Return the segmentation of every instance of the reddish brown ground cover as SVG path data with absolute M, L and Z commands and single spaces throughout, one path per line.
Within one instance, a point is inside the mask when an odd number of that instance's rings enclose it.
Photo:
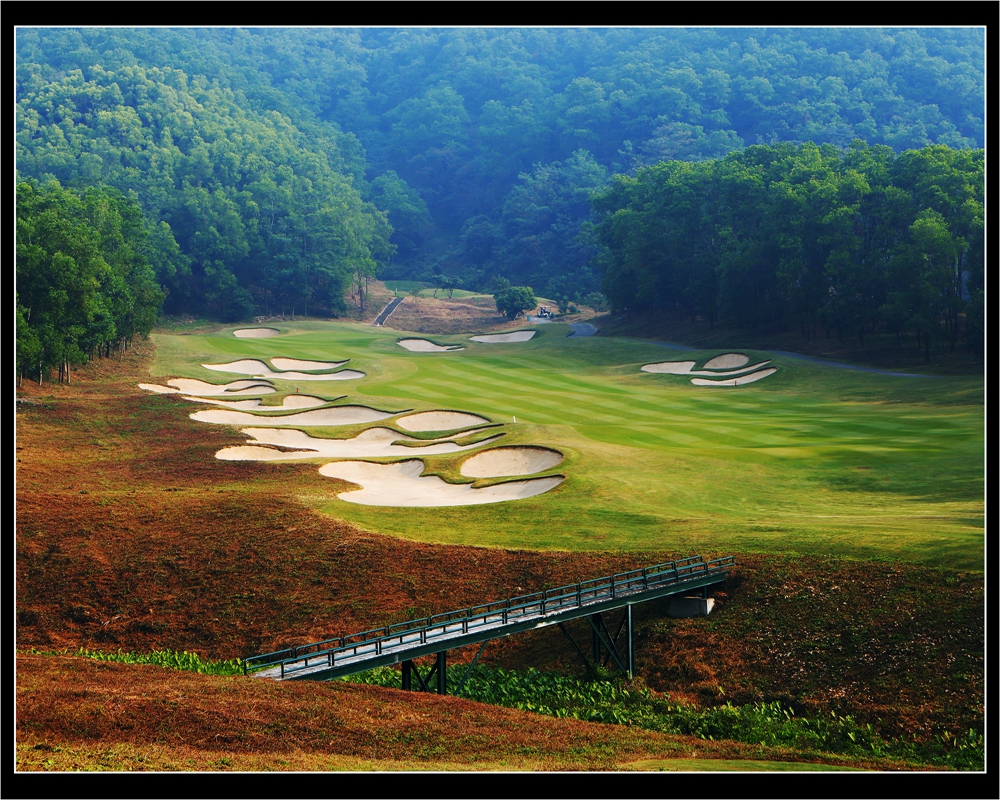
M 606 769 L 643 758 L 758 753 L 761 748 L 718 744 L 622 727 L 548 718 L 457 698 L 340 683 L 316 684 L 282 684 L 239 677 L 213 677 L 142 665 L 127 666 L 78 658 L 26 656 L 18 658 L 19 697 L 18 710 L 21 745 L 44 752 L 55 744 L 89 748 L 116 743 L 136 747 L 189 748 L 211 754 L 285 756 L 297 753 L 346 756 L 375 762 L 403 760 L 431 762 L 440 759 L 472 764 L 481 761 L 516 769 L 528 764 L 541 768 Z
M 241 442 L 239 434 L 189 421 L 190 405 L 174 397 L 151 395 L 136 389 L 152 351 L 145 343 L 118 360 L 98 362 L 76 373 L 73 386 L 23 384 L 17 414 L 17 639 L 20 647 L 195 651 L 205 658 L 231 658 L 382 625 L 635 567 L 690 553 L 554 553 L 440 546 L 395 540 L 316 513 L 302 498 L 332 497 L 338 486 L 308 465 L 223 462 L 212 457 L 219 447 Z M 637 608 L 637 670 L 650 687 L 696 704 L 781 699 L 799 708 L 882 720 L 887 730 L 927 735 L 981 725 L 983 688 L 983 578 L 908 565 L 737 554 L 738 566 L 710 618 L 670 621 L 656 602 Z M 293 717 L 314 698 L 352 698 L 352 733 L 339 737 L 338 753 L 378 757 L 379 708 L 387 708 L 400 737 L 417 709 L 450 709 L 454 737 L 477 736 L 476 714 L 490 718 L 488 740 L 517 742 L 525 729 L 582 730 L 569 723 L 476 706 L 459 700 L 406 696 L 371 688 L 272 686 L 160 670 L 25 656 L 18 665 L 20 735 L 39 743 L 70 735 L 74 719 L 93 707 L 60 685 L 69 669 L 116 695 L 115 715 L 99 728 L 102 742 L 141 735 L 150 743 L 181 741 L 141 732 L 150 714 L 191 705 L 183 714 L 223 713 L 228 695 L 279 705 L 284 711 L 241 717 L 233 747 L 252 741 L 259 719 Z M 549 629 L 490 644 L 482 661 L 510 667 L 576 669 L 576 655 L 559 633 Z M 635 752 L 655 752 L 648 735 L 587 725 Z M 343 724 L 335 720 L 320 733 L 303 728 L 290 741 L 308 750 Z M 436 756 L 445 760 L 455 745 L 451 737 Z
M 509 320 L 498 312 L 493 297 L 475 297 L 448 299 L 444 297 L 406 297 L 385 323 L 385 327 L 403 331 L 436 334 L 452 334 L 499 330 L 524 326 L 525 319 Z

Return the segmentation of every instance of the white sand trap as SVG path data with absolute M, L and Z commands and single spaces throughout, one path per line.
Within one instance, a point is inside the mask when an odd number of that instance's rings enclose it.
M 238 338 L 268 338 L 280 335 L 280 333 L 277 329 L 264 327 L 265 328 L 254 328 L 233 330 L 233 335 Z
M 769 364 L 771 360 L 766 360 L 752 365 L 725 371 L 704 369 L 700 370 L 693 369 L 696 362 L 692 361 L 676 361 L 662 362 L 644 365 L 641 370 L 651 373 L 668 374 L 686 374 L 698 376 L 721 377 L 734 376 L 746 373 Z
M 274 371 L 264 362 L 259 360 L 249 359 L 240 360 L 221 364 L 201 364 L 202 367 L 209 370 L 239 374 L 252 375 L 271 375 Z
M 365 373 L 355 370 L 346 369 L 338 372 L 317 374 L 297 372 L 292 371 L 272 373 L 269 377 L 274 380 L 288 381 L 293 382 L 354 380 L 366 377 Z
M 478 335 L 470 337 L 471 341 L 483 343 L 506 343 L 523 342 L 529 340 L 535 335 L 536 331 L 532 330 L 524 330 L 509 333 Z
M 176 387 L 181 393 L 197 396 L 254 396 L 273 393 L 277 390 L 268 383 L 257 380 L 240 380 L 220 385 L 212 384 L 196 379 L 177 378 L 168 380 L 168 386 Z
M 696 376 L 719 377 L 738 376 L 758 369 L 772 362 L 769 359 L 752 365 L 740 368 L 728 370 L 693 370 L 688 374 Z
M 642 366 L 641 370 L 651 373 L 664 374 L 685 374 L 690 373 L 696 362 L 692 361 L 668 361 L 649 364 Z
M 273 406 L 264 406 L 261 399 L 251 399 L 239 401 L 232 401 L 222 400 L 210 397 L 197 397 L 185 396 L 181 399 L 195 402 L 208 403 L 234 410 L 242 410 L 255 409 L 261 412 L 272 412 L 293 409 L 313 408 L 321 406 L 329 402 L 321 398 L 305 395 L 298 394 L 285 396 L 281 405 Z
M 233 410 L 246 410 L 259 408 L 262 402 L 260 398 L 235 401 L 223 400 L 216 397 L 198 397 L 185 395 L 181 398 L 187 401 L 211 404 Z
M 564 459 L 560 452 L 538 447 L 498 447 L 473 455 L 462 464 L 460 472 L 463 476 L 477 478 L 487 478 L 533 474 L 554 467 Z
M 767 368 L 751 374 L 729 380 L 708 380 L 700 378 L 692 378 L 691 382 L 696 385 L 703 386 L 709 386 L 732 387 L 751 383 L 766 377 L 777 371 L 777 368 Z
M 253 437 L 246 446 L 228 447 L 216 453 L 216 458 L 223 460 L 285 461 L 320 457 L 331 458 L 359 458 L 392 457 L 411 458 L 415 455 L 432 455 L 465 451 L 493 443 L 502 437 L 495 436 L 473 444 L 461 446 L 452 441 L 437 441 L 415 449 L 398 443 L 403 441 L 416 442 L 421 441 L 387 428 L 370 428 L 352 439 L 330 439 L 313 437 L 301 430 L 263 429 L 245 429 L 243 432 Z M 297 452 L 286 452 L 258 446 L 262 444 L 298 448 Z
M 531 497 L 551 490 L 564 480 L 564 476 L 554 476 L 511 482 L 475 489 L 469 484 L 450 484 L 435 476 L 422 476 L 424 464 L 419 458 L 396 463 L 382 464 L 355 461 L 333 462 L 318 469 L 321 475 L 349 481 L 361 485 L 361 489 L 339 493 L 338 497 L 347 502 L 374 506 L 431 507 L 469 505 L 503 502 Z
M 213 409 L 196 412 L 190 415 L 191 419 L 208 423 L 245 426 L 251 425 L 291 427 L 314 426 L 336 426 L 372 422 L 381 420 L 394 416 L 396 412 L 384 412 L 364 406 L 348 405 L 322 409 L 310 410 L 278 417 L 269 416 L 263 417 L 250 413 L 220 409 Z
M 711 359 L 704 364 L 704 369 L 727 369 L 745 366 L 750 361 L 749 357 L 743 354 L 733 353 L 722 354 Z
M 304 360 L 280 357 L 275 357 L 270 359 L 271 364 L 279 370 L 285 371 L 290 370 L 320 370 L 333 369 L 341 366 L 347 363 L 347 360 L 332 362 Z
M 177 394 L 181 392 L 181 390 L 176 388 L 155 384 L 138 383 L 138 387 L 143 390 L 161 394 Z
M 296 409 L 314 408 L 323 405 L 328 402 L 331 402 L 318 397 L 300 394 L 288 395 L 283 399 L 281 408 L 288 409 Z
M 396 421 L 398 425 L 405 430 L 419 432 L 453 430 L 491 422 L 489 420 L 480 416 L 463 412 L 447 411 L 431 411 L 409 415 Z
M 397 344 L 412 352 L 438 352 L 464 350 L 464 346 L 452 345 L 446 346 L 437 344 L 425 339 L 415 338 L 399 339 Z
M 275 371 L 262 361 L 248 359 L 222 364 L 201 364 L 204 368 L 217 371 L 251 375 L 262 378 L 268 378 L 293 382 L 314 381 L 347 380 L 359 379 L 365 377 L 365 373 L 354 370 L 342 370 L 338 372 L 317 374 L 292 371 Z M 347 361 L 336 363 L 341 365 Z

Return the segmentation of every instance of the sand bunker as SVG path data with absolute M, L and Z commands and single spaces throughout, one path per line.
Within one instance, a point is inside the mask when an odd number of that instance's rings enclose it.
M 401 412 L 385 412 L 365 406 L 347 405 L 329 408 L 310 410 L 278 417 L 271 416 L 261 417 L 250 413 L 220 409 L 212 409 L 193 413 L 189 417 L 197 421 L 219 424 L 247 426 L 257 425 L 291 427 L 314 426 L 336 426 L 365 423 L 384 420 Z
M 732 379 L 720 380 L 708 380 L 700 378 L 692 378 L 691 382 L 696 385 L 703 386 L 709 386 L 732 387 L 754 382 L 775 373 L 778 369 L 773 367 L 765 369 L 746 375 Z
M 325 405 L 328 401 L 321 398 L 306 395 L 297 394 L 286 396 L 280 406 L 264 406 L 261 399 L 251 399 L 239 401 L 232 401 L 222 400 L 210 397 L 201 397 L 185 396 L 181 399 L 195 402 L 208 403 L 235 410 L 255 409 L 261 412 L 269 412 L 293 409 L 313 408 Z
M 722 370 L 693 370 L 689 373 L 696 376 L 723 377 L 742 375 L 765 366 L 771 363 L 771 360 L 766 360 L 752 365 L 736 369 Z
M 399 442 L 418 442 L 422 441 L 387 428 L 375 427 L 364 431 L 356 437 L 349 439 L 333 439 L 317 438 L 299 430 L 265 429 L 246 429 L 242 432 L 253 437 L 246 446 L 227 447 L 215 454 L 217 459 L 224 460 L 285 461 L 320 457 L 333 458 L 361 458 L 394 457 L 411 458 L 416 455 L 432 455 L 465 451 L 496 442 L 501 436 L 494 436 L 476 443 L 462 446 L 453 441 L 436 440 L 419 447 L 409 447 Z M 262 444 L 298 449 L 294 452 L 282 451 L 267 447 L 261 447 Z
M 338 497 L 347 502 L 374 506 L 431 507 L 469 505 L 503 502 L 531 497 L 551 490 L 564 480 L 564 476 L 554 476 L 511 482 L 475 489 L 469 484 L 450 484 L 435 476 L 422 476 L 425 464 L 418 459 L 388 464 L 380 464 L 356 461 L 336 462 L 322 466 L 319 471 L 322 475 L 349 481 L 361 485 L 361 489 L 339 493 Z
M 176 388 L 155 384 L 139 383 L 138 387 L 146 391 L 163 394 L 178 394 L 181 390 Z
M 233 330 L 233 335 L 238 338 L 268 338 L 277 336 L 281 333 L 276 329 L 264 327 L 266 328 L 254 328 Z
M 272 365 L 279 370 L 285 371 L 290 370 L 322 370 L 333 369 L 347 363 L 347 359 L 335 362 L 317 361 L 296 359 L 280 357 L 275 357 L 270 359 Z
M 468 458 L 461 466 L 461 474 L 466 477 L 485 478 L 533 474 L 554 467 L 564 459 L 560 452 L 538 447 L 500 447 L 488 450 Z
M 451 430 L 463 428 L 490 422 L 490 420 L 480 416 L 464 412 L 446 411 L 431 411 L 409 415 L 396 421 L 398 425 L 405 430 L 416 432 Z
M 642 366 L 641 370 L 651 373 L 664 374 L 686 374 L 690 372 L 695 365 L 695 361 L 668 361 L 649 364 Z
M 683 374 L 699 376 L 720 377 L 737 376 L 760 368 L 772 362 L 769 359 L 752 365 L 736 369 L 722 370 L 693 370 L 695 362 L 691 361 L 663 362 L 645 365 L 640 369 L 645 372 L 667 374 Z
M 271 373 L 270 378 L 274 380 L 288 381 L 293 382 L 316 381 L 352 380 L 365 378 L 365 373 L 355 370 L 346 369 L 338 372 L 318 374 L 306 373 L 292 371 Z
M 483 343 L 506 343 L 521 342 L 529 340 L 535 335 L 536 331 L 532 330 L 524 330 L 508 333 L 480 335 L 470 337 L 471 341 Z
M 727 353 L 712 358 L 704 364 L 704 369 L 727 369 L 745 366 L 750 361 L 749 357 L 743 354 L 733 353 Z
M 269 378 L 287 381 L 312 381 L 345 380 L 357 379 L 365 377 L 365 373 L 354 370 L 341 370 L 340 372 L 315 374 L 295 371 L 274 371 L 263 361 L 251 359 L 246 359 L 222 364 L 201 364 L 206 369 L 217 371 L 251 375 L 262 378 Z M 320 362 L 303 362 L 290 359 L 280 359 L 272 359 L 272 363 L 279 361 L 296 361 L 296 363 L 322 363 Z M 328 362 L 334 367 L 348 362 Z
M 274 371 L 263 361 L 251 359 L 246 359 L 222 364 L 201 364 L 202 367 L 209 370 L 234 373 L 238 374 L 259 375 L 266 375 L 270 374 Z
M 259 395 L 273 393 L 277 390 L 268 383 L 250 380 L 241 380 L 222 385 L 217 385 L 194 379 L 187 379 L 180 378 L 168 380 L 168 386 L 140 383 L 139 388 L 156 393 L 167 394 L 176 394 L 180 393 L 202 397 L 227 395 L 234 396 Z
M 438 352 L 464 350 L 463 346 L 454 345 L 446 346 L 440 345 L 425 339 L 415 338 L 399 339 L 397 344 L 412 352 Z

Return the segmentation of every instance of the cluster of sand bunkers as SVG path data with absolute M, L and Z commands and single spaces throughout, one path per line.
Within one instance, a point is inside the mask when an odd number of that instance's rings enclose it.
M 329 400 L 298 392 L 285 394 L 280 404 L 264 404 L 263 396 L 279 392 L 273 381 L 312 382 L 355 380 L 365 378 L 364 372 L 346 368 L 347 360 L 323 361 L 275 357 L 201 365 L 205 370 L 249 377 L 218 384 L 191 378 L 172 378 L 164 384 L 138 384 L 144 391 L 177 395 L 187 401 L 216 406 L 189 414 L 194 421 L 239 427 L 249 438 L 244 445 L 225 447 L 215 454 L 221 460 L 287 462 L 324 459 L 319 473 L 361 486 L 337 495 L 346 502 L 377 506 L 435 507 L 496 503 L 531 497 L 552 490 L 566 479 L 561 473 L 516 480 L 502 480 L 548 472 L 564 461 L 562 452 L 539 446 L 494 446 L 504 435 L 504 425 L 477 414 L 454 410 L 389 410 L 342 402 L 346 395 Z M 748 355 L 727 353 L 709 359 L 697 370 L 695 361 L 668 361 L 644 365 L 643 372 L 692 376 L 691 383 L 701 386 L 737 386 L 759 380 L 777 371 L 765 361 L 750 365 Z M 427 472 L 424 457 L 465 453 L 472 453 L 458 464 L 460 474 L 472 483 L 452 483 Z M 466 349 L 460 345 L 442 345 L 423 338 L 402 338 L 396 344 L 414 353 L 440 353 Z M 483 344 L 518 343 L 533 338 L 534 329 L 473 336 L 469 340 Z M 302 429 L 368 425 L 350 438 L 314 436 Z M 237 338 L 270 338 L 281 333 L 271 327 L 234 330 Z
M 529 341 L 537 332 L 533 330 L 520 330 L 506 333 L 477 335 L 469 337 L 470 341 L 486 344 L 507 343 L 515 343 Z M 427 339 L 419 338 L 404 338 L 397 341 L 398 345 L 412 352 L 446 352 L 464 350 L 464 346 L 456 345 L 441 345 Z
M 298 461 L 318 458 L 329 461 L 320 468 L 320 474 L 354 483 L 362 488 L 339 493 L 342 500 L 363 505 L 425 507 L 473 505 L 523 499 L 549 491 L 566 479 L 561 473 L 519 480 L 494 481 L 549 471 L 563 461 L 563 454 L 553 449 L 531 446 L 487 447 L 503 438 L 503 425 L 476 414 L 449 409 L 418 412 L 385 410 L 354 404 L 338 404 L 344 396 L 329 401 L 307 394 L 287 394 L 279 405 L 264 405 L 262 396 L 279 391 L 272 381 L 336 381 L 364 378 L 364 372 L 342 368 L 348 361 L 318 361 L 273 357 L 267 360 L 246 359 L 220 364 L 201 364 L 207 370 L 253 377 L 220 384 L 186 378 L 169 379 L 165 385 L 139 384 L 140 388 L 157 393 L 178 395 L 184 400 L 218 406 L 189 414 L 195 421 L 244 427 L 240 431 L 250 437 L 246 445 L 224 448 L 216 453 L 218 459 L 244 461 Z M 426 465 L 421 457 L 477 451 L 459 464 L 460 475 L 474 479 L 472 483 L 450 483 L 435 475 L 425 475 Z M 349 438 L 314 437 L 301 428 L 363 425 L 378 423 Z M 487 343 L 527 341 L 534 330 L 472 338 Z M 439 352 L 451 349 L 422 339 L 408 339 L 399 343 L 415 352 Z M 237 338 L 268 338 L 281 332 L 268 328 L 234 330 Z M 387 462 L 349 460 L 356 459 L 393 459 Z
M 668 361 L 642 365 L 641 370 L 648 373 L 697 376 L 691 378 L 691 383 L 700 386 L 733 387 L 758 381 L 776 372 L 778 368 L 766 366 L 772 362 L 768 360 L 747 366 L 750 360 L 747 355 L 736 353 L 727 353 L 712 358 L 705 362 L 700 369 L 695 369 L 696 361 Z

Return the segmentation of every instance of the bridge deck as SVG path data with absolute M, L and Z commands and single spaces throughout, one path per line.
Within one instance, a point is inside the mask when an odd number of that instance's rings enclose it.
M 535 593 L 387 627 L 248 658 L 244 669 L 258 676 L 280 680 L 302 679 L 325 680 L 497 638 L 670 595 L 684 593 L 722 581 L 733 565 L 735 559 L 728 557 L 705 562 L 699 556 Z

